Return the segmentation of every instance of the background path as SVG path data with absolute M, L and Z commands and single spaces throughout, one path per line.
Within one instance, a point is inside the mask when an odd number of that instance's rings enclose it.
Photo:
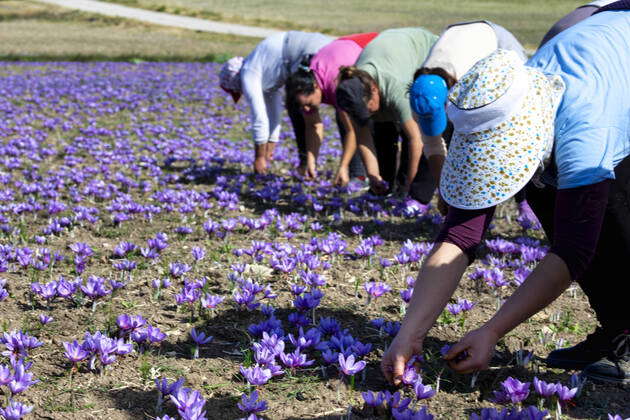
M 182 28 L 199 31 L 219 33 L 252 37 L 264 38 L 279 32 L 280 30 L 256 27 L 244 25 L 219 22 L 202 19 L 146 10 L 94 0 L 37 0 L 35 1 L 73 9 L 115 17 L 128 18 L 158 25 Z

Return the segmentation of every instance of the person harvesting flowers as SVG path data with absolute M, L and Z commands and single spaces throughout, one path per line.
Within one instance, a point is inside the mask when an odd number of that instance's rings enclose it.
M 421 351 L 424 338 L 456 288 L 467 265 L 474 260 L 475 250 L 490 222 L 496 205 L 508 199 L 525 186 L 530 204 L 552 244 L 549 252 L 515 292 L 486 324 L 468 334 L 450 349 L 445 358 L 456 371 L 466 373 L 487 368 L 499 338 L 555 300 L 575 279 L 586 293 L 601 325 L 595 333 L 573 348 L 560 350 L 550 356 L 551 361 L 561 361 L 564 368 L 583 369 L 588 378 L 616 383 L 628 383 L 630 379 L 629 325 L 625 307 L 626 296 L 618 291 L 623 288 L 624 276 L 601 277 L 604 271 L 616 267 L 621 268 L 630 255 L 630 137 L 630 78 L 626 70 L 630 57 L 630 13 L 626 10 L 610 10 L 611 6 L 628 7 L 627 2 L 617 2 L 551 39 L 525 64 L 512 52 L 499 49 L 474 65 L 451 90 L 447 107 L 448 118 L 454 123 L 454 133 L 440 182 L 440 192 L 450 208 L 434 248 L 420 271 L 406 316 L 398 333 L 382 360 L 382 372 L 390 381 L 398 382 L 408 358 Z

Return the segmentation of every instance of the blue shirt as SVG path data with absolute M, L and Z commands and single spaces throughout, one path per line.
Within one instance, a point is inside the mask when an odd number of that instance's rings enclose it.
M 630 153 L 630 51 L 630 11 L 611 11 L 597 14 L 560 33 L 540 48 L 526 64 L 550 75 L 560 75 L 565 83 L 566 89 L 556 114 L 554 151 L 557 174 L 556 184 L 559 189 L 573 188 L 596 183 L 608 179 L 614 179 L 614 167 Z

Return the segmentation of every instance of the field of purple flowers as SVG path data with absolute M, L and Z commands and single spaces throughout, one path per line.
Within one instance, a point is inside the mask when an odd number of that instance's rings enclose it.
M 379 371 L 380 357 L 399 327 L 419 267 L 442 220 L 433 206 L 365 195 L 356 186 L 340 189 L 330 185 L 332 164 L 340 152 L 330 116 L 325 121 L 329 138 L 322 150 L 323 177 L 315 182 L 300 182 L 295 176 L 296 155 L 288 123 L 270 175 L 256 178 L 251 174 L 252 148 L 246 131 L 249 116 L 244 103 L 235 106 L 218 87 L 215 64 L 0 64 L 0 418 L 105 419 L 347 419 L 526 419 L 559 418 L 604 419 L 630 416 L 624 389 L 582 382 L 573 372 L 547 370 L 539 360 L 550 350 L 578 342 L 596 326 L 583 293 L 577 287 L 501 341 L 491 369 L 476 375 L 456 375 L 441 361 L 441 353 L 465 332 L 488 318 L 546 252 L 544 236 L 516 216 L 514 205 L 506 204 L 499 211 L 485 246 L 425 343 L 425 352 L 407 369 L 402 390 L 387 386 Z

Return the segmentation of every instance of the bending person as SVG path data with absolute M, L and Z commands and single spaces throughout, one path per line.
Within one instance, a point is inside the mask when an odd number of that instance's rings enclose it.
M 555 23 L 545 35 L 542 40 L 539 48 L 543 46 L 548 41 L 561 32 L 569 28 L 587 18 L 591 16 L 603 7 L 614 2 L 616 0 L 599 0 L 597 1 L 593 1 L 587 4 L 580 6 L 560 19 L 559 21 Z
M 312 178 L 316 177 L 316 168 L 319 151 L 323 136 L 323 126 L 319 110 L 320 104 L 328 104 L 337 108 L 335 92 L 340 67 L 354 64 L 365 46 L 375 37 L 378 33 L 365 33 L 345 36 L 335 40 L 321 49 L 312 58 L 309 66 L 300 66 L 297 72 L 290 76 L 286 84 L 287 106 L 298 140 L 298 147 L 306 157 L 306 176 Z M 346 119 L 343 123 L 340 116 L 339 109 L 336 109 L 336 118 L 343 148 L 343 153 L 335 177 L 335 185 L 345 186 L 351 178 L 361 178 L 366 175 L 357 150 L 355 137 L 350 122 Z
M 354 67 L 342 67 L 336 95 L 342 121 L 351 119 L 354 133 L 373 190 L 378 193 L 386 193 L 385 180 L 392 191 L 397 181 L 401 191 L 424 203 L 430 200 L 436 187 L 439 171 L 437 166 L 424 160 L 420 169 L 423 148 L 420 129 L 413 118 L 407 94 L 408 88 L 412 81 L 414 71 L 421 65 L 437 37 L 424 28 L 399 28 L 384 31 L 365 47 Z M 400 135 L 403 140 L 400 163 L 397 167 L 398 141 Z
M 444 136 L 448 121 L 445 109 L 449 89 L 478 61 L 498 49 L 513 50 L 524 63 L 527 59 L 525 50 L 514 35 L 501 26 L 488 21 L 477 21 L 451 25 L 441 35 L 423 64 L 414 74 L 414 82 L 410 90 L 410 98 L 411 106 L 424 135 L 425 152 L 427 156 L 436 155 L 444 155 L 445 143 Z M 538 223 L 525 199 L 525 194 L 523 190 L 515 195 L 519 211 L 519 220 L 535 227 Z
M 467 334 L 445 357 L 457 372 L 470 372 L 487 368 L 498 340 L 518 325 L 554 301 L 575 280 L 580 283 L 602 326 L 583 342 L 572 348 L 554 351 L 551 356 L 568 369 L 584 369 L 586 377 L 620 383 L 630 382 L 629 321 L 626 313 L 625 276 L 602 276 L 616 268 L 621 272 L 630 255 L 630 114 L 630 78 L 625 70 L 630 59 L 630 11 L 606 11 L 585 20 L 550 40 L 524 66 L 515 53 L 499 50 L 477 63 L 451 90 L 447 110 L 455 129 L 439 187 L 444 199 L 450 205 L 448 215 L 434 248 L 420 271 L 402 327 L 382 360 L 382 371 L 391 381 L 397 381 L 411 355 L 422 351 L 422 341 L 455 290 L 490 222 L 496 205 L 506 200 L 527 184 L 528 199 L 552 244 L 550 251 L 522 284 L 485 325 Z
M 267 172 L 268 163 L 272 160 L 274 148 L 279 139 L 281 114 L 283 106 L 281 90 L 290 74 L 294 72 L 306 56 L 314 54 L 334 39 L 324 34 L 289 31 L 270 36 L 257 45 L 247 57 L 234 57 L 226 62 L 220 72 L 220 87 L 231 94 L 236 103 L 243 93 L 251 107 L 251 131 L 255 146 L 254 171 L 259 175 Z

